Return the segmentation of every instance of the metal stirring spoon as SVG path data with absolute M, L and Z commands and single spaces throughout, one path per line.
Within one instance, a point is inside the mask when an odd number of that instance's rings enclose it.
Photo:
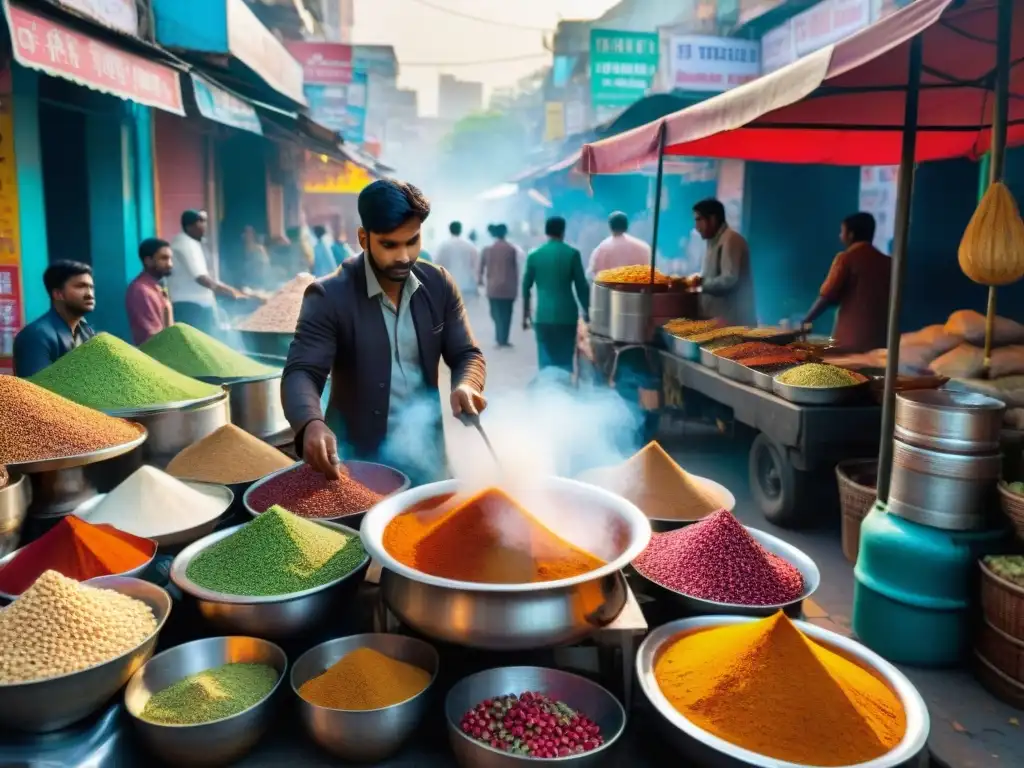
M 474 427 L 480 435 L 493 459 L 496 465 L 501 469 L 501 463 L 482 425 L 479 414 L 468 414 L 463 412 L 458 417 L 463 424 Z

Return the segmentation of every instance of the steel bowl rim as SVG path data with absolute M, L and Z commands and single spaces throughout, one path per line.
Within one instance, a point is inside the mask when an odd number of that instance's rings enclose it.
M 764 764 L 765 759 L 772 760 L 772 768 L 819 768 L 780 760 L 736 746 L 696 725 L 672 706 L 653 677 L 653 661 L 669 641 L 683 632 L 758 621 L 764 617 L 720 616 L 697 617 L 675 620 L 652 630 L 638 648 L 635 663 L 637 681 L 643 693 L 662 717 L 672 726 L 686 736 L 724 755 L 753 765 Z M 793 624 L 813 640 L 850 655 L 882 677 L 900 701 L 907 718 L 907 728 L 901 741 L 886 754 L 869 761 L 836 768 L 892 768 L 917 755 L 926 748 L 930 727 L 930 715 L 920 692 L 900 670 L 864 645 L 806 621 L 792 620 Z M 650 672 L 645 669 L 649 662 L 652 668 Z
M 620 700 L 606 688 L 590 679 L 581 675 L 552 667 L 520 665 L 517 666 L 496 667 L 480 671 L 462 678 L 451 687 L 446 695 L 444 704 L 445 718 L 449 731 L 473 745 L 487 750 L 492 753 L 517 760 L 540 761 L 547 763 L 563 762 L 567 763 L 580 758 L 592 756 L 611 748 L 621 737 L 625 730 L 628 720 L 628 714 Z M 449 700 L 454 690 L 468 680 L 502 671 L 511 671 L 513 670 L 542 670 L 546 673 L 553 672 L 564 677 L 576 678 L 598 689 L 613 701 L 621 717 L 619 726 L 614 735 L 609 738 L 606 737 L 600 746 L 588 752 L 553 758 L 538 758 L 530 756 L 514 755 L 494 748 L 489 745 L 467 736 L 449 715 Z
M 225 635 L 208 638 L 201 638 L 168 648 L 154 655 L 133 674 L 126 685 L 122 697 L 125 711 L 137 722 L 147 727 L 156 728 L 179 729 L 197 728 L 216 725 L 238 718 L 267 703 L 279 689 L 283 680 L 289 673 L 289 663 L 287 655 L 277 644 L 265 639 L 241 635 Z M 241 711 L 219 719 L 200 723 L 179 724 L 171 723 L 159 723 L 147 720 L 134 712 L 128 701 L 128 689 L 138 676 L 139 678 L 150 663 L 165 655 L 199 643 L 207 643 L 213 641 L 221 641 L 232 638 L 241 638 L 250 641 L 254 640 L 267 645 L 278 654 L 283 662 L 283 668 L 279 671 L 277 679 L 270 692 L 258 701 Z M 188 677 L 184 676 L 175 681 L 172 685 Z
M 216 592 L 201 587 L 187 578 L 186 571 L 192 560 L 205 549 L 235 533 L 249 523 L 245 523 L 213 532 L 193 542 L 183 549 L 173 560 L 169 574 L 172 582 L 182 591 L 199 600 L 207 602 L 237 605 L 258 605 L 279 604 L 305 598 L 337 586 L 355 574 L 365 570 L 370 561 L 370 555 L 364 550 L 364 556 L 361 562 L 349 572 L 325 584 L 302 591 L 268 596 L 247 596 Z M 351 538 L 361 539 L 359 532 L 338 523 L 315 520 L 310 521 L 336 530 Z
M 472 592 L 519 593 L 525 591 L 553 591 L 599 580 L 621 570 L 648 546 L 651 534 L 650 521 L 635 505 L 619 496 L 596 486 L 568 478 L 546 477 L 543 485 L 564 485 L 573 490 L 601 498 L 606 508 L 619 511 L 619 516 L 634 534 L 633 540 L 619 556 L 600 567 L 574 577 L 551 581 L 520 584 L 496 584 L 460 581 L 438 577 L 412 568 L 397 560 L 383 545 L 383 532 L 389 522 L 414 504 L 427 499 L 459 491 L 461 480 L 451 479 L 415 487 L 383 500 L 365 514 L 360 531 L 365 550 L 385 568 L 416 582 L 438 587 Z
M 645 580 L 681 598 L 701 604 L 713 609 L 719 614 L 728 615 L 730 610 L 749 610 L 754 609 L 773 612 L 786 609 L 811 597 L 820 586 L 821 579 L 820 571 L 814 561 L 800 549 L 769 533 L 749 526 L 743 526 L 760 544 L 764 544 L 761 539 L 770 540 L 773 544 L 786 551 L 786 556 L 777 555 L 799 570 L 803 578 L 804 570 L 794 560 L 794 554 L 814 577 L 811 584 L 804 578 L 804 588 L 801 595 L 793 600 L 778 604 L 759 605 L 724 603 L 706 599 L 684 593 L 657 582 L 634 565 L 633 569 Z
M 118 575 L 98 576 L 80 583 L 98 588 L 105 588 L 125 594 L 111 587 L 104 587 L 94 582 L 109 579 L 127 579 L 144 584 L 156 590 L 155 596 L 166 602 L 166 608 L 163 612 L 162 618 L 154 615 L 157 623 L 155 628 L 146 638 L 129 650 L 113 658 L 88 667 L 58 676 L 6 684 L 0 683 L 0 693 L 21 687 L 53 683 L 78 675 L 96 670 L 104 666 L 118 662 L 135 653 L 142 647 L 157 637 L 162 630 L 172 610 L 173 602 L 166 590 L 156 584 L 134 577 Z
M 190 410 L 209 405 L 217 404 L 219 401 L 227 398 L 229 392 L 223 387 L 219 387 L 219 392 L 199 398 L 160 404 L 153 404 L 139 407 L 101 410 L 105 414 L 110 416 L 129 420 L 133 417 L 156 415 L 165 412 Z
M 263 374 L 251 376 L 229 377 L 207 376 L 193 376 L 191 377 L 203 382 L 227 388 L 229 391 L 232 386 L 266 382 L 275 379 L 280 379 L 283 375 L 283 370 L 279 369 L 272 369 L 271 366 L 265 366 L 271 370 Z M 258 361 L 253 361 L 262 365 L 266 365 Z
M 933 389 L 916 389 L 896 393 L 897 404 L 902 400 L 907 407 L 926 410 L 940 411 L 944 413 L 959 412 L 966 416 L 973 412 L 984 413 L 1004 410 L 1007 406 L 1005 402 L 989 395 L 968 391 Z M 946 396 L 951 402 L 941 403 L 929 402 L 925 395 L 933 396 L 937 393 Z M 982 401 L 974 403 L 960 403 L 952 402 L 958 399 Z
M 258 517 L 264 512 L 257 512 L 249 503 L 249 496 L 251 492 L 279 476 L 297 470 L 307 463 L 303 460 L 299 460 L 291 465 L 275 471 L 253 481 L 243 494 L 242 499 L 243 507 L 250 516 L 254 518 Z M 355 464 L 384 468 L 404 478 L 402 485 L 396 490 L 384 496 L 381 501 L 409 489 L 412 485 L 409 477 L 398 469 L 382 463 L 358 460 L 352 460 L 342 460 L 342 465 Z M 362 511 L 326 518 L 303 518 L 314 521 L 338 522 L 353 518 L 357 515 L 364 515 L 374 507 Z
M 138 430 L 139 434 L 132 440 L 86 453 L 60 457 L 54 457 L 23 462 L 6 464 L 8 471 L 12 470 L 23 476 L 28 475 L 81 467 L 119 457 L 130 452 L 144 443 L 148 437 L 148 431 L 144 425 L 124 419 Z
M 730 501 L 729 505 L 723 505 L 719 508 L 731 513 L 736 505 L 735 495 L 725 486 L 710 478 L 688 472 L 687 475 L 700 483 L 710 485 L 715 492 L 721 494 L 723 501 Z M 577 475 L 576 480 L 601 488 L 604 487 L 587 479 L 592 473 L 596 474 L 603 471 L 614 470 L 617 466 L 606 466 L 586 470 Z M 704 517 L 691 520 L 652 517 L 645 514 L 648 519 L 656 522 L 688 525 L 693 523 L 700 522 Z
M 390 634 L 373 632 L 369 633 L 361 633 L 334 638 L 315 645 L 300 655 L 290 667 L 288 675 L 291 689 L 302 704 L 322 712 L 345 714 L 368 714 L 384 712 L 413 702 L 417 699 L 426 695 L 434 685 L 439 675 L 441 663 L 439 653 L 433 645 L 419 638 L 402 635 L 390 635 L 412 644 L 417 644 L 430 650 L 434 662 L 430 680 L 422 690 L 405 700 L 383 707 L 366 710 L 350 710 L 327 707 L 313 703 L 303 697 L 295 683 L 294 674 L 301 661 L 307 656 L 325 646 L 341 641 L 359 640 L 360 644 L 356 648 L 370 647 L 361 643 L 363 638 Z

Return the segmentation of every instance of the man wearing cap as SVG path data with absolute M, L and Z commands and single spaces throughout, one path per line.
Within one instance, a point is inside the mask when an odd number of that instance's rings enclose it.
M 168 279 L 168 290 L 173 306 L 173 314 L 176 321 L 188 324 L 212 336 L 216 331 L 216 297 L 240 298 L 241 294 L 233 288 L 217 280 L 210 275 L 202 242 L 207 230 L 208 220 L 206 211 L 186 210 L 181 217 L 182 231 L 171 241 L 174 269 Z

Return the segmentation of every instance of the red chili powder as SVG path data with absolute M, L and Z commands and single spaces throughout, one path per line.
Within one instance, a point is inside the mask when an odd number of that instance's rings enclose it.
M 722 510 L 693 525 L 663 534 L 654 534 L 648 547 L 632 562 L 635 569 L 651 581 L 687 595 L 717 602 L 745 605 L 778 605 L 798 599 L 804 590 L 803 578 L 795 566 L 761 546 L 729 512 Z
M 64 518 L 40 538 L 25 547 L 0 570 L 0 591 L 13 595 L 19 595 L 31 586 L 42 573 L 48 570 L 55 570 L 67 577 L 80 581 L 100 576 L 120 574 L 141 566 L 153 557 L 157 547 L 156 542 L 126 533 L 106 524 L 94 525 L 74 516 Z
M 253 491 L 249 498 L 249 505 L 257 512 L 262 513 L 274 505 L 278 505 L 301 517 L 318 519 L 340 517 L 365 512 L 383 499 L 382 495 L 370 489 L 347 474 L 343 474 L 339 480 L 331 481 L 307 465 L 303 465 L 298 468 L 274 477 Z

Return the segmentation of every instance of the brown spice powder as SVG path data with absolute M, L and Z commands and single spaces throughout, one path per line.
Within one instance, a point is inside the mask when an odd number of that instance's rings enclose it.
M 226 484 L 252 482 L 276 471 L 291 466 L 293 461 L 280 451 L 234 425 L 228 424 L 182 450 L 170 463 L 167 468 L 168 474 L 180 479 Z

